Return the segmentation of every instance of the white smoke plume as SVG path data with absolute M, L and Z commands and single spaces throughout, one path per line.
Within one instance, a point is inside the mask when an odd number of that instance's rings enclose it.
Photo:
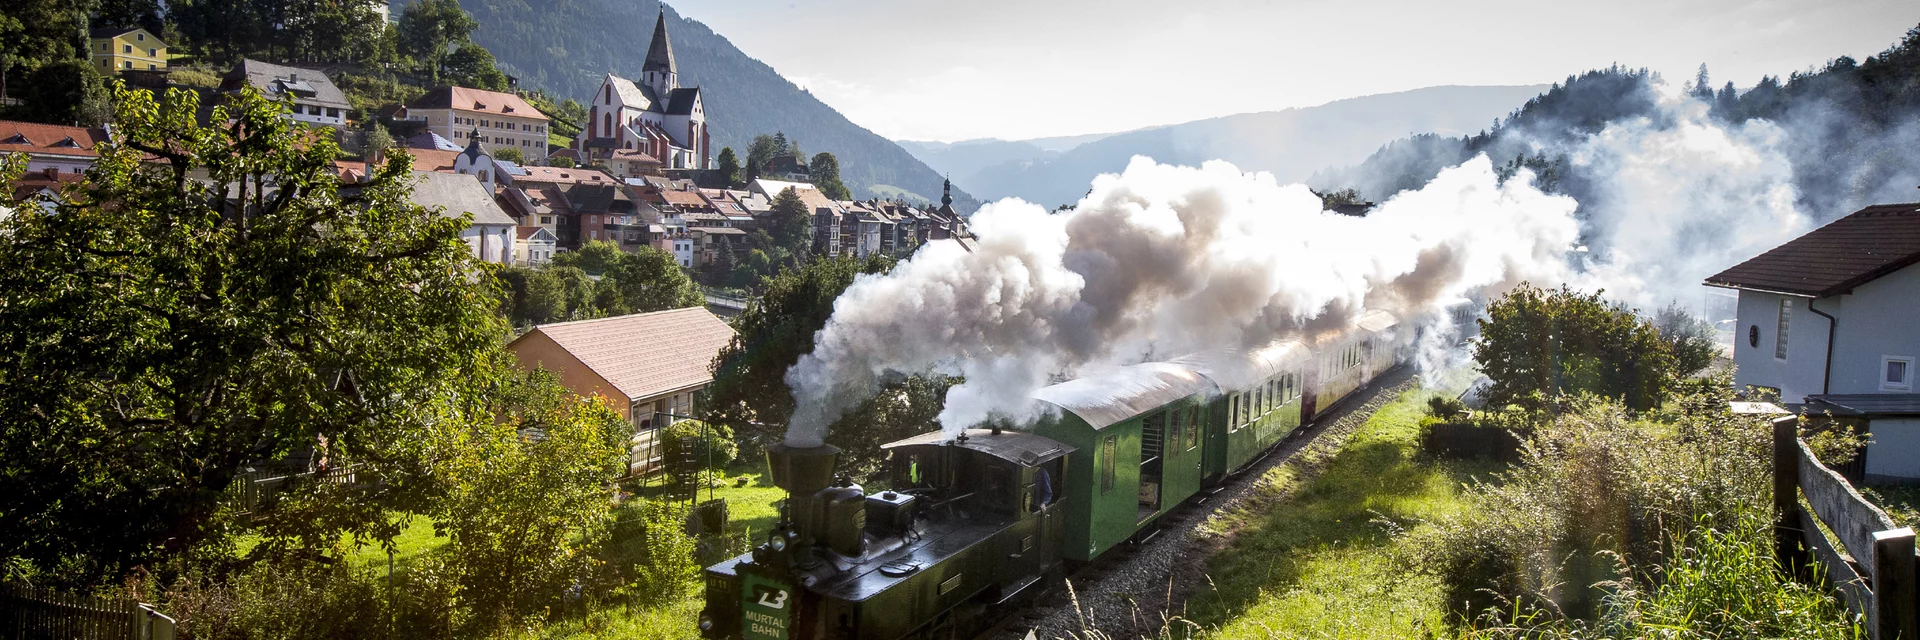
M 970 220 L 977 239 L 971 252 L 952 242 L 930 244 L 889 274 L 861 277 L 841 296 L 813 351 L 786 373 L 798 405 L 786 439 L 792 446 L 818 446 L 832 420 L 873 393 L 886 374 L 937 371 L 966 377 L 950 391 L 940 421 L 950 431 L 996 416 L 1025 421 L 1031 391 L 1080 371 L 1221 347 L 1253 346 L 1305 331 L 1344 328 L 1361 309 L 1384 306 L 1414 317 L 1440 317 L 1440 306 L 1473 292 L 1528 280 L 1559 282 L 1569 277 L 1566 254 L 1579 237 L 1572 199 L 1541 193 L 1525 172 L 1501 185 L 1484 156 L 1442 173 L 1422 189 L 1399 194 L 1361 218 L 1322 211 L 1321 200 L 1302 185 L 1279 185 L 1268 173 L 1247 174 L 1222 161 L 1195 168 L 1162 165 L 1137 157 L 1122 174 L 1100 176 L 1076 209 L 1058 214 L 1016 199 L 989 204 Z
M 1394 195 L 1362 219 L 1325 212 L 1311 191 L 1214 161 L 1199 168 L 1167 166 L 1137 157 L 1121 175 L 1102 175 L 1074 210 L 1057 214 L 1015 199 L 988 205 L 971 219 L 978 240 L 972 253 L 951 242 L 930 245 L 887 275 L 862 277 L 840 298 L 813 351 L 787 372 L 798 405 L 787 438 L 795 447 L 820 444 L 831 421 L 875 392 L 883 376 L 935 371 L 966 377 L 950 391 L 940 421 L 950 432 L 995 416 L 1031 420 L 1029 393 L 1054 381 L 1108 367 L 1223 347 L 1256 346 L 1288 335 L 1346 327 L 1363 307 L 1390 308 L 1415 325 L 1435 326 L 1446 305 L 1470 294 L 1484 299 L 1522 280 L 1594 290 L 1647 311 L 1674 301 L 1697 309 L 1703 279 L 1809 230 L 1813 220 L 1796 208 L 1789 130 L 1763 120 L 1731 125 L 1711 118 L 1706 104 L 1661 85 L 1657 115 L 1618 123 L 1570 143 L 1532 143 L 1535 151 L 1565 156 L 1589 181 L 1592 203 L 1540 192 L 1525 170 L 1503 184 L 1484 155 L 1444 171 L 1422 188 Z M 1415 360 L 1425 370 L 1461 365 L 1456 336 L 1432 330 L 1424 335 Z
M 1786 131 L 1772 122 L 1754 119 L 1737 126 L 1710 118 L 1705 102 L 1668 92 L 1661 96 L 1659 117 L 1617 122 L 1566 150 L 1574 165 L 1597 177 L 1593 202 L 1582 202 L 1583 235 L 1596 249 L 1577 265 L 1580 274 L 1571 285 L 1589 290 L 1605 288 L 1607 297 L 1650 311 L 1674 301 L 1695 309 L 1702 298 L 1702 281 L 1716 273 L 1811 230 L 1813 220 L 1798 209 Z

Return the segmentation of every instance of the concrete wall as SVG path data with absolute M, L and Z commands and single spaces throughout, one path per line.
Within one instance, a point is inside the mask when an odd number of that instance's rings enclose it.
M 1808 310 L 1808 298 L 1742 290 L 1739 294 L 1738 322 L 1735 329 L 1734 359 L 1737 369 L 1735 384 L 1778 388 L 1783 402 L 1800 403 L 1808 395 L 1822 393 L 1828 321 Z M 1776 358 L 1776 342 L 1780 303 L 1783 297 L 1791 299 L 1793 307 L 1789 320 L 1788 350 L 1786 360 Z M 1833 302 L 1829 299 L 1816 303 L 1821 310 L 1832 313 L 1828 308 Z M 1749 341 L 1749 331 L 1757 328 L 1757 346 Z
M 517 339 L 508 346 L 523 367 L 530 369 L 544 368 L 557 374 L 562 384 L 574 394 L 585 397 L 603 397 L 624 418 L 628 417 L 631 401 L 607 381 L 578 360 L 539 330 L 535 329 Z
M 1836 394 L 1887 393 L 1912 393 L 1920 390 L 1920 385 L 1911 385 L 1909 389 L 1886 388 L 1881 383 L 1884 373 L 1883 362 L 1886 357 L 1920 358 L 1920 282 L 1920 266 L 1907 268 L 1863 285 L 1850 294 L 1817 301 L 1816 307 L 1839 318 L 1835 334 L 1830 389 Z M 1911 451 L 1920 455 L 1918 448 Z M 1916 377 L 1910 373 L 1909 381 Z
M 1890 479 L 1903 480 L 1920 479 L 1920 419 L 1910 418 L 1882 418 L 1872 420 L 1870 426 L 1872 442 L 1867 449 L 1865 472 L 1869 479 Z

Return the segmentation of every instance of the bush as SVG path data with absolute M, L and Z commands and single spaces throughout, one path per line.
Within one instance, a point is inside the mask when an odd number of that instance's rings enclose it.
M 1467 406 L 1461 401 L 1456 398 L 1444 395 L 1436 395 L 1428 399 L 1428 415 L 1445 422 L 1456 422 L 1465 419 L 1469 413 Z
M 601 569 L 596 576 L 600 586 L 596 591 L 608 599 L 635 605 L 658 605 L 683 596 L 696 581 L 700 568 L 695 559 L 695 539 L 684 531 L 688 509 L 674 502 L 633 501 L 621 508 L 617 522 L 595 554 Z
M 684 420 L 666 427 L 660 436 L 674 475 L 683 477 L 705 469 L 719 470 L 728 467 L 739 455 L 739 447 L 730 428 L 724 425 L 693 420 Z M 682 459 L 683 451 L 687 451 L 691 451 L 691 460 Z
M 1589 397 L 1560 401 L 1568 412 L 1539 423 L 1522 453 L 1522 464 L 1494 480 L 1473 486 L 1474 507 L 1419 534 L 1427 537 L 1407 545 L 1409 568 L 1437 573 L 1456 619 L 1494 628 L 1561 629 L 1624 614 L 1622 607 L 1669 607 L 1656 598 L 1706 598 L 1706 594 L 1660 596 L 1637 585 L 1674 585 L 1673 572 L 1693 568 L 1707 583 L 1750 571 L 1744 566 L 1700 566 L 1702 545 L 1747 544 L 1724 536 L 1757 522 L 1771 521 L 1771 430 L 1766 421 L 1729 413 L 1726 386 L 1703 387 L 1670 403 L 1660 422 L 1636 421 L 1618 404 Z M 1779 630 L 1821 628 L 1835 620 L 1830 611 L 1801 607 L 1755 624 Z M 1763 613 L 1752 609 L 1724 613 L 1725 630 L 1747 629 L 1729 621 Z M 1795 586 L 1768 583 L 1787 599 L 1798 598 Z M 1752 562 L 1772 570 L 1770 554 Z M 1716 548 L 1716 563 L 1732 552 Z

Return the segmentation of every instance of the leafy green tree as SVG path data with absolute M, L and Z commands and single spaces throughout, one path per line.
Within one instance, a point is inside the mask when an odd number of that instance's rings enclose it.
M 761 425 L 784 424 L 793 412 L 794 401 L 784 377 L 788 368 L 813 349 L 814 337 L 832 314 L 833 303 L 860 273 L 881 273 L 892 267 L 892 261 L 875 256 L 864 262 L 846 256 L 813 259 L 796 270 L 787 270 L 767 280 L 765 293 L 732 321 L 737 335 L 717 356 L 713 365 L 714 377 L 703 416 L 710 422 L 732 426 L 737 433 L 755 435 L 759 442 L 773 441 L 781 435 Z
M 505 313 L 512 324 L 521 327 L 564 320 L 568 317 L 567 281 L 558 274 L 558 269 L 521 266 L 511 266 L 500 269 L 497 274 L 507 295 L 503 305 Z
M 760 172 L 764 170 L 768 161 L 785 151 L 787 144 L 783 134 L 770 135 L 766 134 L 759 134 L 754 137 L 749 145 L 744 177 L 742 182 L 749 182 L 760 177 Z
M 331 164 L 338 152 L 332 136 L 311 136 L 278 106 L 248 89 L 212 111 L 211 126 L 200 126 L 197 93 L 175 90 L 159 101 L 143 90 L 116 93 L 115 134 L 77 192 L 58 202 L 16 203 L 0 229 L 0 353 L 0 491 L 9 497 L 0 521 L 0 557 L 50 567 L 77 559 L 97 573 L 150 561 L 222 536 L 220 498 L 244 469 L 316 450 L 330 465 L 361 465 L 360 478 L 378 480 L 359 503 L 304 520 L 302 538 L 338 542 L 341 531 L 391 538 L 385 509 L 420 495 L 426 478 L 419 445 L 452 398 L 469 396 L 471 374 L 505 335 L 492 278 L 457 235 L 468 223 L 433 214 L 412 203 L 407 163 L 390 162 L 356 193 L 342 194 Z M 53 206 L 51 215 L 24 215 L 39 206 Z
M 606 307 L 609 315 L 640 313 L 705 305 L 705 298 L 671 253 L 651 247 L 641 247 L 636 253 L 623 253 L 622 258 L 609 269 L 602 284 L 611 284 L 618 297 L 618 307 Z
M 97 126 L 107 121 L 111 109 L 108 92 L 99 74 L 84 60 L 75 59 L 42 65 L 32 73 L 24 97 L 26 118 L 34 121 L 61 125 Z
M 525 163 L 525 157 L 518 147 L 502 147 L 492 151 L 494 159 L 521 164 Z
M 464 42 L 452 53 L 446 57 L 442 71 L 442 80 L 449 84 L 498 91 L 504 91 L 508 88 L 505 74 L 496 69 L 494 57 L 483 47 L 472 42 Z
M 434 84 L 438 85 L 451 48 L 467 42 L 470 35 L 478 26 L 478 22 L 465 12 L 456 0 L 421 0 L 406 7 L 398 22 L 398 34 L 401 53 L 425 64 Z
M 550 166 L 564 168 L 572 168 L 576 165 L 572 158 L 564 156 L 555 156 L 547 159 L 547 162 Z
M 579 268 L 591 275 L 600 275 L 605 273 L 621 260 L 624 253 L 615 242 L 607 240 L 589 240 L 576 250 L 557 253 L 551 261 L 556 266 L 567 266 Z
M 729 188 L 736 188 L 742 184 L 740 180 L 741 170 L 737 157 L 731 147 L 723 147 L 716 159 L 717 166 L 722 182 Z
M 1599 293 L 1585 294 L 1568 289 L 1544 290 L 1524 284 L 1488 306 L 1488 318 L 1479 320 L 1481 335 L 1474 344 L 1474 356 L 1492 383 L 1487 395 L 1489 406 L 1519 405 L 1533 411 L 1544 410 L 1560 396 L 1585 393 L 1616 400 L 1634 411 L 1653 409 L 1663 401 L 1677 380 L 1674 356 L 1658 330 L 1629 309 L 1603 301 Z
M 444 493 L 432 509 L 437 530 L 451 539 L 444 563 L 456 577 L 459 597 L 475 615 L 454 623 L 477 637 L 501 622 L 558 608 L 569 589 L 589 576 L 593 569 L 590 550 L 612 524 L 613 479 L 624 472 L 623 438 L 631 427 L 603 399 L 576 397 L 561 386 L 555 374 L 543 371 L 501 376 L 462 410 L 465 420 L 444 422 L 432 432 L 432 456 Z
M 795 254 L 802 254 L 808 251 L 812 244 L 811 230 L 812 224 L 812 213 L 793 187 L 789 187 L 776 195 L 771 205 L 768 217 L 770 224 L 769 234 L 772 244 Z
M 809 165 L 809 176 L 812 183 L 817 187 L 828 197 L 835 200 L 848 200 L 852 198 L 849 191 L 841 181 L 838 161 L 832 153 L 822 152 L 813 156 Z
M 396 141 L 386 128 L 376 123 L 367 133 L 363 150 L 363 157 L 370 159 L 383 157 L 390 150 L 396 146 Z
M 165 22 L 162 17 L 162 9 L 158 0 L 99 0 L 94 10 L 89 26 L 94 29 L 105 28 L 143 28 L 156 35 L 164 34 Z
M 77 59 L 84 61 L 87 56 L 85 49 L 89 14 L 95 6 L 95 0 L 6 0 L 0 3 L 0 97 L 22 93 L 18 87 L 9 87 L 43 65 Z
M 1715 329 L 1712 324 L 1692 314 L 1676 302 L 1660 310 L 1652 319 L 1652 323 L 1674 358 L 1674 372 L 1680 376 L 1694 375 L 1712 365 L 1719 352 Z

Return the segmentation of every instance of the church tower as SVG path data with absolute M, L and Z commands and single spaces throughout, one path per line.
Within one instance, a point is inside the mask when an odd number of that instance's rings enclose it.
M 642 69 L 642 83 L 652 89 L 656 96 L 665 99 L 672 90 L 679 88 L 676 65 L 662 9 L 658 17 L 652 39 Z

